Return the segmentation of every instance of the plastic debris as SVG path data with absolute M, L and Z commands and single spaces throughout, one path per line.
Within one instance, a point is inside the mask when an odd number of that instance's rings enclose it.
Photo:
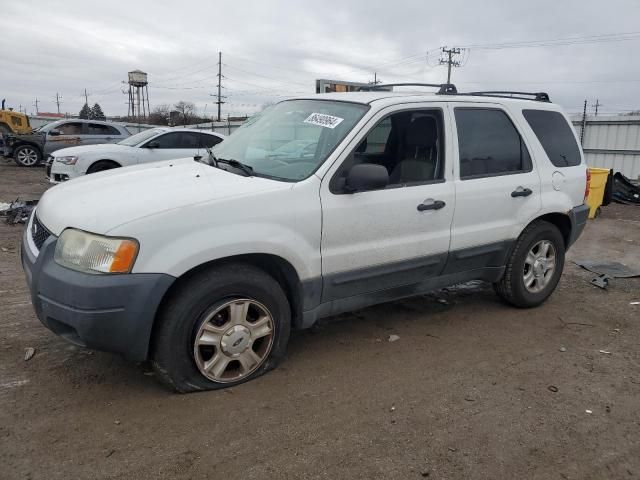
M 631 268 L 619 262 L 604 262 L 588 260 L 578 260 L 573 262 L 577 265 L 585 269 L 601 276 L 603 274 L 613 278 L 630 278 L 640 276 L 640 270 Z
M 38 204 L 38 199 L 30 200 L 23 200 L 17 199 L 10 204 L 8 208 L 0 208 L 0 215 L 6 217 L 6 223 L 14 225 L 20 223 L 26 223 L 28 220 L 34 207 Z M 2 206 L 7 205 L 3 203 Z
M 640 301 L 632 301 L 634 302 L 630 302 L 630 305 L 640 305 Z
M 397 335 L 393 334 L 388 337 L 388 342 L 394 342 L 400 339 L 401 338 Z
M 599 350 L 599 353 L 604 354 L 611 355 L 611 352 L 606 350 Z
M 390 412 L 394 412 L 396 408 L 395 405 L 392 405 L 390 408 Z
M 609 280 L 612 278 L 605 274 L 601 274 L 591 280 L 590 283 L 602 289 L 606 289 L 607 288 L 609 284 Z
M 31 347 L 29 347 L 25 349 L 24 361 L 29 361 L 34 356 L 36 352 L 35 348 Z
M 437 298 L 437 302 L 444 305 L 448 305 L 449 303 L 446 299 L 442 298 Z
M 590 414 L 594 413 L 592 411 L 592 410 L 587 409 L 586 408 L 585 413 Z

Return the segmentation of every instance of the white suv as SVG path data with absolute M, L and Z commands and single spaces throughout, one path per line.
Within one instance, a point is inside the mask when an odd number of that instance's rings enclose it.
M 579 145 L 566 116 L 545 96 L 497 92 L 457 93 L 453 85 L 444 85 L 436 94 L 377 91 L 319 95 L 280 102 L 250 120 L 204 158 L 162 162 L 96 174 L 51 188 L 42 198 L 24 233 L 22 259 L 37 315 L 45 326 L 75 344 L 118 353 L 135 360 L 151 359 L 160 377 L 178 391 L 214 389 L 247 381 L 273 368 L 284 356 L 291 328 L 308 328 L 320 318 L 474 279 L 492 282 L 501 298 L 518 307 L 538 306 L 554 291 L 562 272 L 565 252 L 585 227 L 588 209 L 583 202 L 590 185 Z

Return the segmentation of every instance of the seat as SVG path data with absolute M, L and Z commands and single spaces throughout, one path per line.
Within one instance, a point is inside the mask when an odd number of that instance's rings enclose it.
M 390 184 L 395 184 L 411 182 L 426 181 L 431 180 L 435 178 L 437 163 L 437 146 L 438 132 L 436 119 L 430 116 L 416 117 L 408 127 L 404 139 L 404 143 L 401 156 L 402 160 L 398 162 L 391 172 L 390 179 Z

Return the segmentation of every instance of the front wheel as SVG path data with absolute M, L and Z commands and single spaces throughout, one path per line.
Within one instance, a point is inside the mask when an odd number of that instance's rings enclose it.
M 565 248 L 564 238 L 556 226 L 546 221 L 537 221 L 528 226 L 520 236 L 507 264 L 505 273 L 500 281 L 493 285 L 499 296 L 514 306 L 525 308 L 540 305 L 553 293 L 559 281 L 564 265 Z
M 235 264 L 208 270 L 200 273 L 183 283 L 171 294 L 158 318 L 158 326 L 154 333 L 152 358 L 155 371 L 163 382 L 180 392 L 218 389 L 248 381 L 274 368 L 284 356 L 290 332 L 291 315 L 288 301 L 280 285 L 267 273 L 250 265 Z
M 22 145 L 17 148 L 14 152 L 14 159 L 16 163 L 20 166 L 27 167 L 31 167 L 37 165 L 41 160 L 41 152 L 37 148 L 30 145 Z

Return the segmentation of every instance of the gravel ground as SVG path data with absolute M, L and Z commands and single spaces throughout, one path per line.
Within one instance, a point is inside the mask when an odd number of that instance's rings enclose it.
M 170 393 L 157 383 L 147 365 L 130 363 L 118 357 L 71 346 L 45 329 L 34 316 L 19 261 L 19 242 L 23 226 L 0 226 L 0 479 L 125 479 L 264 478 L 595 479 L 640 478 L 640 304 L 640 278 L 613 281 L 607 291 L 588 284 L 593 275 L 569 262 L 578 258 L 619 261 L 640 269 L 640 208 L 611 204 L 588 228 L 570 252 L 559 288 L 546 304 L 533 310 L 518 310 L 502 304 L 487 285 L 479 283 L 365 309 L 330 319 L 312 330 L 293 334 L 287 359 L 278 369 L 250 383 L 224 391 L 182 395 Z M 0 159 L 0 201 L 9 201 L 21 194 L 39 194 L 47 188 L 42 169 L 22 169 Z M 25 348 L 36 348 L 34 357 L 25 362 Z M 388 342 L 389 335 L 399 335 L 398 341 Z

